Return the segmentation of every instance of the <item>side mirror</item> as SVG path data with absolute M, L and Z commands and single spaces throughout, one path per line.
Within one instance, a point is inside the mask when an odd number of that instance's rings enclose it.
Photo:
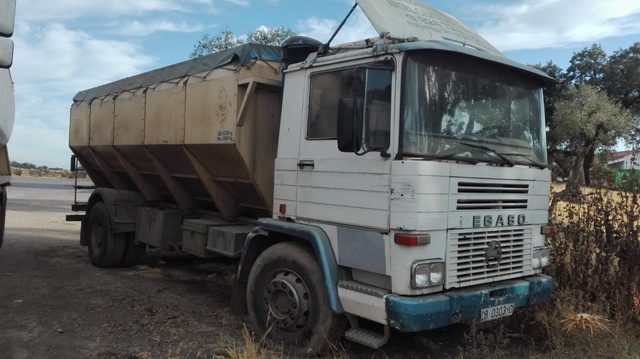
M 7 68 L 11 67 L 13 60 L 14 45 L 12 40 L 8 38 L 12 36 L 15 24 L 16 0 L 0 0 L 0 68 Z
M 12 64 L 13 60 L 14 44 L 11 39 L 5 38 L 0 37 L 0 68 L 10 68 Z
M 358 97 L 350 96 L 351 97 L 341 98 L 338 109 L 337 132 L 337 137 L 338 149 L 342 152 L 350 152 L 357 153 L 361 150 L 362 138 L 363 110 L 363 99 Z
M 77 168 L 76 166 L 77 162 L 76 157 L 75 155 L 71 155 L 70 164 L 70 170 L 71 172 L 75 172 Z

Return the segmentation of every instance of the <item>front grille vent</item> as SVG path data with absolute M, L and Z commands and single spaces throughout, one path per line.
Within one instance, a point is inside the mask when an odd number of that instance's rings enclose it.
M 456 210 L 468 210 L 472 211 L 481 210 L 519 210 L 528 208 L 528 200 L 527 195 L 529 192 L 529 183 L 489 183 L 467 182 L 459 182 L 457 189 L 458 196 L 456 202 L 457 205 Z
M 527 199 L 458 199 L 456 210 L 485 210 L 508 209 L 527 209 L 528 201 Z
M 447 261 L 447 287 L 462 287 L 512 278 L 520 277 L 530 272 L 532 254 L 531 243 L 532 233 L 530 228 L 486 231 L 470 231 L 450 232 Z M 487 252 L 488 248 L 493 248 L 494 256 L 496 247 L 500 249 L 499 261 L 492 257 L 488 257 Z
M 458 193 L 491 194 L 528 194 L 529 190 L 529 184 L 499 183 L 487 183 L 465 182 L 458 182 Z

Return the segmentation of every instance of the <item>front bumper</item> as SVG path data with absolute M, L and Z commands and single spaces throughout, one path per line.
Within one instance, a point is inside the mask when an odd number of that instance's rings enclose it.
M 387 296 L 385 302 L 389 326 L 403 332 L 417 332 L 446 326 L 479 318 L 481 309 L 511 303 L 517 308 L 545 302 L 550 298 L 553 281 L 551 277 L 543 275 L 521 279 L 504 281 L 493 284 L 488 284 L 450 291 L 445 293 L 428 295 L 417 297 L 409 297 L 392 294 Z

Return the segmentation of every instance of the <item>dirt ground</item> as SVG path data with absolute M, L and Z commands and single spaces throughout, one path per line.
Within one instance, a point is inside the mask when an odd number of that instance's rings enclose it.
M 5 240 L 0 252 L 0 359 L 55 358 L 221 358 L 226 356 L 226 349 L 242 345 L 242 329 L 248 325 L 248 317 L 231 314 L 231 279 L 238 263 L 228 260 L 205 260 L 157 251 L 149 251 L 142 264 L 129 268 L 104 270 L 91 266 L 86 248 L 79 245 L 79 222 L 64 222 L 73 198 L 70 180 L 32 179 L 15 178 L 10 188 Z M 439 349 L 424 351 L 412 336 L 394 335 L 390 343 L 380 350 L 372 350 L 353 343 L 342 343 L 341 353 L 353 358 L 428 358 L 449 357 L 442 347 L 452 347 L 446 342 L 450 337 L 446 331 L 435 335 Z

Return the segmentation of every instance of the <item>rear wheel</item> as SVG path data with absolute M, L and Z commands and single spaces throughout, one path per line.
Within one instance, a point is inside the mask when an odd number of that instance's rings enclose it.
M 124 253 L 121 265 L 123 267 L 130 267 L 139 264 L 140 260 L 145 254 L 147 246 L 145 243 L 136 243 L 135 236 L 135 232 L 127 232 L 126 235 L 126 242 L 125 246 Z
M 124 233 L 112 234 L 109 225 L 108 211 L 104 203 L 98 202 L 92 208 L 89 217 L 89 233 L 88 249 L 90 258 L 93 265 L 104 268 L 115 267 L 119 266 L 123 259 L 125 248 L 126 237 Z
M 321 270 L 311 251 L 297 243 L 285 242 L 270 247 L 261 254 L 253 265 L 248 279 L 247 292 L 248 313 L 256 335 L 260 338 L 265 338 L 269 344 L 275 347 L 282 345 L 287 355 L 306 356 L 313 356 L 321 354 L 327 350 L 331 340 L 340 335 L 340 318 L 330 310 Z

